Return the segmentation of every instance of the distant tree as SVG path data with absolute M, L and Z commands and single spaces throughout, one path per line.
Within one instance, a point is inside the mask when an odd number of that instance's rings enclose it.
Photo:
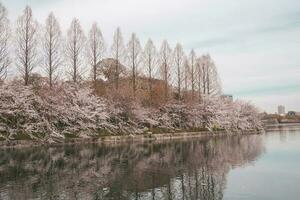
M 202 61 L 201 57 L 199 58 L 197 58 L 196 63 L 196 73 L 197 77 L 196 79 L 198 91 L 198 98 L 200 102 L 202 99 L 202 77 L 203 79 L 202 74 L 203 74 L 202 69 L 202 65 L 204 65 L 204 63 Z
M 208 96 L 219 96 L 222 92 L 222 88 L 220 79 L 217 68 L 214 61 L 211 59 L 210 55 L 207 55 L 209 62 L 207 73 L 208 73 L 207 78 L 207 92 Z
M 103 36 L 101 31 L 97 24 L 98 23 L 94 23 L 89 33 L 88 48 L 88 54 L 89 62 L 92 68 L 92 76 L 94 84 L 94 86 L 95 86 L 97 79 L 98 73 L 97 73 L 99 70 L 97 68 L 98 63 L 104 58 L 105 50 L 105 44 Z
M 167 41 L 165 40 L 164 40 L 161 46 L 160 51 L 160 71 L 161 77 L 164 82 L 164 95 L 165 101 L 167 101 L 169 96 L 169 80 L 171 76 L 171 71 L 170 71 L 172 59 L 172 51 Z
M 202 77 L 201 81 L 202 79 L 202 85 L 203 93 L 204 97 L 206 94 L 207 85 L 206 87 L 207 80 L 206 78 L 207 74 L 207 66 L 208 64 L 206 56 L 203 55 L 200 59 L 201 71 Z
M 120 63 L 123 58 L 124 60 L 125 49 L 123 41 L 122 32 L 121 34 L 121 29 L 118 27 L 115 32 L 114 35 L 113 39 L 113 43 L 111 47 L 111 53 L 112 57 L 116 60 L 116 63 L 114 77 L 114 81 L 115 89 L 117 90 L 119 89 L 119 85 L 120 67 Z
M 46 20 L 46 24 L 44 36 L 43 41 L 43 46 L 45 62 L 44 66 L 49 80 L 49 84 L 50 88 L 52 87 L 55 80 L 57 79 L 58 75 L 58 69 L 62 62 L 62 56 L 61 58 L 62 50 L 62 41 L 61 30 L 59 24 L 59 23 L 53 13 L 50 13 L 47 18 Z
M 183 73 L 184 89 L 185 92 L 186 94 L 189 88 L 189 72 L 190 74 L 189 64 L 187 56 L 184 56 L 183 61 L 184 71 Z
M 136 96 L 137 85 L 138 69 L 139 71 L 138 67 L 142 60 L 142 50 L 139 39 L 137 37 L 135 34 L 136 33 L 133 33 L 127 45 L 127 51 L 128 63 L 130 67 L 131 71 L 132 84 L 132 88 L 134 99 Z
M 146 69 L 146 76 L 148 79 L 148 91 L 150 99 L 149 101 L 151 105 L 153 101 L 153 79 L 155 71 L 157 64 L 158 59 L 157 58 L 157 51 L 155 46 L 152 40 L 150 39 L 149 38 L 144 48 L 143 57 L 144 65 Z
M 8 66 L 10 65 L 11 61 L 9 55 L 9 46 L 10 32 L 9 21 L 7 15 L 7 11 L 5 7 L 0 3 L 0 81 L 2 81 L 6 78 L 7 74 Z
M 221 86 L 221 85 L 217 69 L 215 64 L 211 58 L 209 54 L 201 56 L 200 61 L 199 61 L 202 67 L 201 66 L 202 80 L 202 84 L 203 92 L 204 96 L 209 97 L 211 96 L 220 95 L 222 91 Z
M 181 99 L 182 95 L 182 84 L 184 80 L 184 52 L 181 44 L 179 43 L 178 42 L 173 52 L 174 64 L 175 64 L 176 84 L 178 96 L 179 99 Z
M 73 82 L 77 82 L 82 78 L 84 71 L 81 67 L 84 61 L 83 58 L 83 52 L 85 48 L 86 43 L 86 39 L 83 31 L 80 24 L 79 20 L 75 18 L 72 22 L 67 34 L 68 38 L 67 37 L 66 52 L 66 58 L 68 62 L 69 68 L 69 74 L 71 75 Z
M 23 12 L 23 15 L 18 18 L 17 23 L 16 33 L 17 37 L 17 46 L 16 53 L 18 64 L 18 66 L 24 80 L 24 84 L 27 85 L 29 84 L 29 78 L 32 72 L 38 61 L 37 56 L 38 39 L 37 28 L 37 23 L 33 18 L 32 11 L 31 9 L 28 5 Z
M 192 49 L 189 56 L 190 73 L 191 88 L 192 92 L 192 99 L 194 99 L 195 93 L 196 76 L 196 65 L 195 67 L 196 61 L 196 54 L 194 50 Z

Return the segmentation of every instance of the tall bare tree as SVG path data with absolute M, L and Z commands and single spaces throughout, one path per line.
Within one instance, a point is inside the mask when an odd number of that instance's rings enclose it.
M 92 74 L 94 85 L 96 84 L 98 73 L 99 70 L 97 68 L 98 63 L 103 59 L 105 52 L 105 44 L 103 36 L 101 31 L 97 24 L 98 23 L 94 23 L 89 33 L 88 50 L 88 55 L 90 64 L 92 68 Z
M 150 98 L 150 105 L 152 104 L 153 100 L 153 79 L 155 71 L 157 64 L 157 51 L 155 46 L 152 40 L 150 39 L 149 38 L 144 48 L 143 57 L 144 65 L 146 68 L 146 76 L 148 79 L 148 91 Z
M 202 67 L 201 66 L 202 81 L 201 79 L 202 84 L 203 94 L 205 97 L 209 97 L 213 96 L 220 95 L 222 91 L 221 86 L 221 84 L 216 66 L 212 59 L 211 59 L 210 55 L 206 54 L 208 55 L 204 55 L 201 57 L 199 62 Z
M 212 59 L 210 55 L 209 54 L 206 56 L 208 60 L 207 81 L 207 94 L 210 96 L 217 96 L 221 94 L 222 92 L 222 87 L 220 79 L 217 68 L 214 61 Z
M 49 84 L 50 88 L 52 87 L 55 80 L 57 79 L 58 75 L 58 69 L 62 62 L 62 56 L 61 58 L 62 50 L 62 41 L 61 30 L 59 24 L 59 23 L 53 13 L 50 13 L 47 18 L 46 20 L 46 24 L 44 36 L 43 41 L 43 47 L 45 58 L 45 70 L 47 74 L 49 80 Z
M 196 54 L 194 50 L 192 49 L 189 56 L 190 72 L 191 87 L 192 93 L 192 97 L 194 100 L 195 92 L 196 76 L 196 65 L 195 67 L 196 61 Z
M 7 74 L 8 66 L 10 65 L 11 61 L 9 55 L 9 46 L 10 32 L 9 21 L 7 15 L 7 11 L 5 7 L 0 3 L 0 82 L 2 81 L 6 78 Z
M 200 102 L 202 99 L 202 83 L 203 85 L 202 81 L 203 77 L 202 75 L 203 75 L 202 67 L 204 64 L 202 58 L 203 57 L 199 57 L 198 59 L 197 57 L 196 64 L 196 71 L 197 77 L 196 79 L 198 91 L 198 98 Z
M 202 56 L 200 61 L 201 65 L 202 82 L 203 95 L 205 96 L 206 94 L 206 88 L 207 90 L 206 82 L 207 84 L 206 78 L 207 72 L 206 74 L 208 64 L 207 59 L 205 55 Z
M 69 72 L 72 78 L 73 82 L 77 82 L 82 78 L 84 71 L 81 67 L 84 61 L 83 56 L 83 52 L 85 49 L 86 39 L 83 31 L 79 21 L 78 19 L 74 18 L 68 31 L 68 35 L 66 47 L 66 57 L 68 62 L 69 68 Z
M 172 57 L 172 51 L 167 41 L 165 39 L 162 43 L 160 50 L 160 72 L 162 79 L 164 82 L 164 95 L 165 101 L 167 101 L 169 96 L 169 80 L 171 76 L 170 67 L 171 67 Z
M 124 59 L 125 49 L 122 36 L 121 29 L 118 27 L 115 32 L 113 38 L 113 43 L 111 47 L 111 54 L 114 59 L 115 59 L 116 63 L 115 67 L 114 80 L 115 89 L 118 90 L 119 88 L 120 65 L 120 62 Z
M 24 80 L 24 84 L 27 85 L 29 84 L 29 78 L 32 72 L 38 61 L 37 56 L 37 47 L 38 43 L 37 24 L 33 17 L 31 8 L 28 5 L 23 12 L 23 15 L 20 16 L 17 21 L 17 26 L 16 30 L 17 38 L 17 47 L 16 52 L 19 70 L 22 75 Z
M 137 83 L 138 72 L 139 68 L 138 67 L 140 64 L 142 60 L 142 50 L 139 39 L 137 37 L 135 33 L 133 33 L 127 45 L 128 63 L 131 69 L 132 87 L 134 99 L 136 97 Z
M 187 56 L 184 56 L 183 61 L 184 70 L 183 74 L 184 78 L 183 83 L 184 81 L 184 88 L 183 86 L 185 93 L 188 91 L 189 87 L 189 76 L 190 72 L 188 59 Z
M 180 100 L 182 96 L 182 84 L 184 80 L 184 52 L 181 44 L 179 43 L 178 42 L 173 52 L 173 55 L 175 67 L 175 71 L 176 77 L 175 76 L 176 82 L 177 91 L 178 95 L 178 99 Z

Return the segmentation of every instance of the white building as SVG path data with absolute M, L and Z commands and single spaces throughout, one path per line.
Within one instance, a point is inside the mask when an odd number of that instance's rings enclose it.
M 283 105 L 279 105 L 278 108 L 278 114 L 281 115 L 285 115 L 285 107 Z

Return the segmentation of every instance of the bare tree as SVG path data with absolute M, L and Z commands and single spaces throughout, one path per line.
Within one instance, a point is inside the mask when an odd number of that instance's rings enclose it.
M 157 51 L 155 46 L 152 40 L 150 39 L 149 38 L 145 46 L 145 48 L 143 53 L 143 57 L 144 65 L 146 68 L 146 76 L 148 79 L 148 91 L 150 98 L 150 105 L 152 104 L 153 98 L 153 79 L 155 70 L 157 63 Z
M 201 69 L 202 79 L 202 83 L 203 95 L 206 95 L 206 88 L 207 90 L 206 81 L 207 83 L 206 78 L 207 72 L 206 74 L 207 65 L 208 65 L 206 57 L 203 55 L 201 58 Z
M 203 73 L 202 69 L 202 65 L 204 65 L 203 60 L 202 62 L 202 57 L 198 58 L 197 57 L 196 64 L 196 71 L 197 79 L 196 77 L 198 92 L 198 97 L 200 102 L 202 99 L 202 80 L 203 76 L 202 78 Z
M 202 86 L 204 96 L 207 97 L 218 95 L 220 95 L 222 91 L 219 77 L 216 66 L 210 56 L 210 55 L 206 54 L 208 55 L 203 55 L 198 62 L 201 67 L 201 72 L 202 76 L 201 81 L 202 83 L 201 88 Z
M 168 89 L 169 85 L 169 81 L 171 74 L 170 75 L 170 70 L 172 58 L 172 51 L 167 41 L 165 40 L 164 40 L 161 46 L 160 51 L 160 72 L 162 79 L 164 82 L 164 93 L 165 101 L 169 100 L 168 99 L 169 93 Z
M 136 33 L 133 33 L 127 45 L 127 49 L 129 65 L 131 69 L 132 83 L 133 95 L 135 99 L 136 95 L 137 85 L 138 67 L 139 65 L 142 60 L 142 50 L 139 39 L 137 37 L 135 34 Z
M 57 79 L 58 75 L 57 73 L 62 61 L 61 55 L 62 51 L 62 43 L 61 30 L 58 22 L 56 18 L 53 13 L 52 14 L 51 12 L 46 20 L 45 35 L 44 33 L 43 47 L 45 58 L 45 70 L 47 74 L 49 80 L 49 84 L 50 88 L 52 87 L 55 80 Z
M 184 72 L 183 71 L 184 81 L 183 79 L 184 83 L 184 89 L 185 93 L 188 91 L 189 87 L 189 76 L 190 72 L 188 59 L 187 56 L 184 56 L 183 60 Z
M 218 73 L 217 68 L 213 60 L 212 60 L 210 55 L 209 54 L 206 56 L 208 60 L 207 78 L 207 95 L 210 96 L 217 96 L 221 94 L 222 92 L 222 88 L 220 78 Z
M 84 72 L 82 68 L 81 67 L 84 61 L 82 55 L 83 57 L 83 52 L 85 48 L 86 40 L 85 36 L 80 24 L 79 20 L 75 18 L 72 22 L 67 34 L 68 34 L 66 49 L 66 56 L 69 66 L 70 67 L 69 72 L 72 78 L 73 82 L 77 83 L 81 77 L 82 79 L 82 76 Z
M 94 23 L 89 33 L 88 50 L 88 55 L 90 64 L 92 68 L 92 75 L 94 83 L 95 86 L 98 74 L 97 66 L 99 62 L 103 59 L 105 51 L 105 43 L 103 38 L 102 33 L 100 29 L 97 24 L 98 23 Z
M 120 63 L 121 61 L 124 57 L 125 51 L 121 29 L 118 27 L 115 32 L 114 35 L 113 39 L 113 43 L 111 47 L 111 52 L 112 56 L 116 61 L 115 71 L 114 76 L 114 81 L 115 89 L 118 90 L 119 86 L 120 67 Z
M 11 61 L 9 55 L 9 42 L 10 34 L 9 21 L 7 15 L 7 11 L 5 7 L 0 3 L 0 82 L 4 80 L 6 78 L 7 74 L 8 66 L 10 65 Z
M 29 78 L 32 72 L 38 61 L 37 58 L 37 48 L 38 40 L 37 27 L 37 23 L 33 18 L 31 7 L 27 6 L 24 11 L 22 16 L 19 17 L 17 21 L 17 26 L 16 30 L 17 38 L 17 48 L 16 52 L 19 70 L 22 75 L 24 80 L 24 84 L 27 85 L 29 84 Z
M 174 64 L 175 64 L 176 84 L 177 88 L 178 98 L 181 99 L 182 94 L 182 84 L 184 80 L 184 52 L 181 44 L 177 43 L 177 44 L 173 52 Z
M 191 87 L 192 93 L 192 97 L 193 99 L 195 95 L 195 91 L 196 75 L 196 69 L 195 65 L 196 61 L 196 54 L 194 50 L 192 49 L 189 56 L 190 72 Z

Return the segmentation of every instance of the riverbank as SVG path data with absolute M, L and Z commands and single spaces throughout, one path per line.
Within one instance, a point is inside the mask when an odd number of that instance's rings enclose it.
M 295 124 L 300 123 L 300 116 L 295 114 L 295 113 L 292 115 L 287 114 L 287 115 L 270 114 L 266 114 L 266 112 L 262 117 L 262 122 L 265 124 L 289 124 L 287 123 Z
M 19 148 L 37 146 L 49 146 L 62 145 L 83 144 L 90 144 L 94 143 L 101 144 L 113 144 L 124 143 L 137 142 L 135 143 L 150 141 L 154 141 L 179 140 L 183 140 L 196 138 L 207 137 L 211 137 L 231 135 L 242 135 L 257 134 L 261 134 L 263 131 L 253 130 L 241 130 L 239 131 L 230 131 L 232 132 L 224 131 L 214 131 L 188 132 L 166 133 L 153 134 L 133 135 L 104 136 L 97 138 L 67 138 L 58 142 L 50 143 L 46 141 L 22 140 L 0 141 L 0 148 Z
M 228 130 L 232 131 L 249 130 L 260 130 L 262 126 L 259 113 L 257 109 L 249 103 L 240 101 L 230 101 L 225 99 L 220 96 L 215 96 L 198 101 L 170 100 L 155 106 L 150 106 L 140 101 L 126 98 L 101 96 L 94 93 L 93 88 L 88 84 L 72 84 L 67 82 L 63 82 L 50 89 L 43 84 L 24 86 L 18 82 L 11 82 L 0 86 L 0 141 L 6 141 L 11 142 L 17 140 L 37 141 L 39 143 L 61 143 L 67 140 L 96 140 L 104 138 L 131 138 L 137 138 L 141 137 L 145 138 L 160 137 L 155 134 L 185 132 L 198 132 L 207 131 L 211 132 L 219 130 Z

